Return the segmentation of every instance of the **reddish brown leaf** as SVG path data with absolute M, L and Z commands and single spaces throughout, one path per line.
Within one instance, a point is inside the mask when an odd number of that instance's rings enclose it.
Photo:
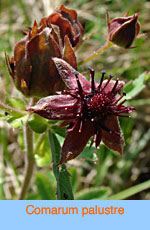
M 77 69 L 76 57 L 70 42 L 68 36 L 65 36 L 64 47 L 64 54 L 63 59 L 67 62 L 75 69 Z

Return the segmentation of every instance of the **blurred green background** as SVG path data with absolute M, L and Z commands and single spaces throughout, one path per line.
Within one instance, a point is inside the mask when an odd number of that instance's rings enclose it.
M 108 73 L 113 73 L 115 76 L 128 82 L 136 79 L 144 72 L 148 73 L 150 69 L 150 1 L 132 0 L 117 1 L 87 0 L 70 0 L 66 1 L 36 0 L 0 0 L 0 101 L 5 102 L 8 96 L 23 98 L 23 96 L 15 89 L 9 76 L 5 62 L 4 54 L 5 50 L 11 57 L 16 42 L 24 36 L 22 32 L 28 26 L 32 26 L 35 19 L 39 22 L 41 17 L 46 16 L 63 3 L 68 7 L 76 9 L 78 13 L 80 20 L 85 26 L 85 35 L 94 32 L 90 39 L 85 41 L 77 51 L 77 57 L 79 62 L 104 44 L 107 33 L 106 20 L 106 10 L 110 11 L 110 17 L 124 16 L 127 11 L 130 10 L 130 15 L 139 11 L 139 18 L 142 33 L 148 33 L 145 37 L 138 39 L 134 42 L 135 49 L 126 50 L 117 47 L 113 47 L 104 53 L 88 63 L 80 67 L 80 71 L 86 71 L 88 66 L 92 66 L 97 71 L 96 78 L 100 77 L 99 73 L 102 69 L 106 69 Z M 113 199 L 150 199 L 150 184 L 140 184 L 150 179 L 150 77 L 147 73 L 144 80 L 145 82 L 145 87 L 138 95 L 128 102 L 131 105 L 136 107 L 136 112 L 134 112 L 131 119 L 120 119 L 121 126 L 125 137 L 126 146 L 122 158 L 117 154 L 112 152 L 102 145 L 97 151 L 93 148 L 90 152 L 88 148 L 83 152 L 81 156 L 67 164 L 70 173 L 75 199 L 109 199 L 112 195 L 119 194 Z M 22 128 L 16 129 L 1 116 L 0 121 L 0 199 L 16 199 L 23 179 L 24 165 L 24 144 Z M 37 146 L 35 158 L 37 165 L 30 189 L 28 193 L 27 199 L 56 199 L 56 182 L 52 172 L 51 157 L 47 134 L 42 135 L 36 133 L 34 142 L 47 136 L 42 143 Z M 61 139 L 59 134 L 57 138 Z

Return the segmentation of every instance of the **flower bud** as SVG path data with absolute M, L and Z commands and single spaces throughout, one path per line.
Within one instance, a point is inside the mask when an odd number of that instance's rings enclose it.
M 83 27 L 78 21 L 77 16 L 77 12 L 74 10 L 66 8 L 64 5 L 60 5 L 62 6 L 55 12 L 47 18 L 47 23 L 50 23 L 56 25 L 60 28 L 60 35 L 63 42 L 64 42 L 64 39 L 65 35 L 68 35 L 70 41 L 73 47 L 74 47 L 79 43 L 82 38 L 84 32 L 84 28 Z
M 129 48 L 132 44 L 135 38 L 136 38 L 140 31 L 140 24 L 138 21 L 138 13 L 135 14 L 131 16 L 120 17 L 113 19 L 110 21 L 109 17 L 109 13 L 107 11 L 107 19 L 108 33 L 109 35 L 108 40 L 121 47 L 125 48 Z
M 41 97 L 51 95 L 56 93 L 56 91 L 60 91 L 65 88 L 65 84 L 64 84 L 52 59 L 54 57 L 60 58 L 68 62 L 73 68 L 77 69 L 76 59 L 73 48 L 78 42 L 81 37 L 83 33 L 83 29 L 81 25 L 77 20 L 77 15 L 76 11 L 72 10 L 66 8 L 62 5 L 58 11 L 46 18 L 42 18 L 39 26 L 35 20 L 33 27 L 29 29 L 24 38 L 15 45 L 14 52 L 14 56 L 10 59 L 6 54 L 6 61 L 10 75 L 11 75 L 14 83 L 18 90 L 20 90 L 25 96 L 34 97 Z

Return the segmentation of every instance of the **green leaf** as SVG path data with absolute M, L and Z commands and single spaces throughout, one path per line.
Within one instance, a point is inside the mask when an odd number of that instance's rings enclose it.
M 80 200 L 88 200 L 99 199 L 103 200 L 101 199 L 106 199 L 110 193 L 110 191 L 111 193 L 110 188 L 98 187 L 94 187 L 92 188 L 88 188 L 84 189 L 81 191 L 77 193 L 76 192 L 75 199 Z
M 18 118 L 11 116 L 7 119 L 7 122 L 12 125 L 13 128 L 20 128 L 24 126 L 28 118 L 27 114 L 26 116 L 25 116 Z
M 145 87 L 144 83 L 145 79 L 146 73 L 142 73 L 138 78 L 130 82 L 126 85 L 125 85 L 124 89 L 126 93 L 126 97 L 123 98 L 125 99 L 130 99 L 134 97 L 142 91 Z
M 26 115 L 28 113 L 24 110 L 22 110 L 18 108 L 16 108 L 12 106 L 9 105 L 12 103 L 7 102 L 9 103 L 5 104 L 1 102 L 0 103 L 0 110 L 4 111 L 3 114 L 0 115 L 0 117 L 4 117 L 5 114 L 5 116 L 9 116 L 9 115 L 14 117 L 17 118 L 21 117 Z
M 29 125 L 32 130 L 37 133 L 41 133 L 45 132 L 47 128 L 47 124 L 45 119 L 39 116 L 39 115 L 34 114 L 30 117 L 29 121 Z
M 0 114 L 0 118 L 5 118 L 7 116 L 4 114 Z
M 6 183 L 1 183 L 0 186 L 0 200 L 5 200 L 6 198 L 5 197 L 4 188 L 4 184 Z M 1 180 L 1 176 L 0 178 Z
M 49 153 L 47 152 L 46 152 L 41 156 L 40 156 L 36 154 L 35 156 L 35 160 L 38 167 L 42 167 L 49 166 L 51 162 L 51 158 Z M 43 153 L 43 150 L 42 151 Z
M 64 138 L 65 138 L 66 134 L 66 127 L 60 127 L 59 129 L 58 125 L 54 125 L 53 124 L 52 129 L 54 132 L 55 133 Z
M 21 149 L 21 150 L 25 151 L 24 138 L 23 131 L 22 128 L 19 132 L 17 139 L 17 141 L 19 145 L 19 146 Z
M 139 106 L 137 107 L 142 106 L 150 106 L 150 98 L 147 99 L 145 98 L 143 99 L 130 100 L 128 103 L 130 105 L 135 107 Z
M 89 146 L 90 148 L 90 144 L 87 144 L 82 153 L 81 153 L 79 157 L 89 160 L 96 161 L 97 157 L 96 153 L 96 149 L 93 145 L 90 149 Z
M 26 105 L 24 101 L 19 98 L 11 97 L 7 97 L 6 101 L 6 105 L 10 106 L 11 107 L 20 111 L 25 111 L 26 107 Z M 18 118 L 23 116 L 25 115 L 20 113 L 16 111 L 14 111 L 12 110 L 10 113 L 11 116 Z
M 75 167 L 70 167 L 69 170 L 69 172 L 71 176 L 70 180 L 71 178 L 71 181 L 72 187 L 74 192 L 76 192 L 80 182 L 79 176 Z
M 37 166 L 42 167 L 44 167 L 50 165 L 51 161 L 51 152 L 49 146 L 49 142 L 47 134 L 46 137 L 45 135 L 42 141 L 38 147 L 35 151 L 35 159 Z
M 38 192 L 42 200 L 54 200 L 56 199 L 54 187 L 51 184 L 48 178 L 42 174 L 40 173 L 36 173 L 36 183 L 38 190 Z
M 96 168 L 97 174 L 95 175 L 95 179 L 94 181 L 96 186 L 98 186 L 104 183 L 103 182 L 103 181 L 107 174 L 108 174 L 110 166 L 110 161 L 111 163 L 113 156 L 111 152 L 110 154 L 110 150 L 108 150 L 104 145 L 99 148 L 101 149 L 98 149 L 97 153 L 98 159 L 98 161 L 96 165 L 97 170 Z
M 59 142 L 55 134 L 50 130 L 49 133 L 49 139 L 52 155 L 53 166 L 53 170 L 55 177 L 57 181 L 57 199 L 62 200 L 71 200 L 75 199 L 73 197 L 72 189 L 70 181 L 70 175 L 67 170 L 65 164 L 61 165 L 63 166 L 57 167 L 56 164 L 60 162 L 60 157 L 61 147 Z
M 6 101 L 6 105 L 7 104 L 12 107 L 17 109 L 25 111 L 24 110 L 26 109 L 26 105 L 24 101 L 19 98 L 12 97 L 8 97 Z
M 126 199 L 140 192 L 150 188 L 150 180 L 149 179 L 148 181 L 141 183 L 137 185 L 133 186 L 132 187 L 122 191 L 116 194 L 109 197 L 108 200 L 121 200 Z

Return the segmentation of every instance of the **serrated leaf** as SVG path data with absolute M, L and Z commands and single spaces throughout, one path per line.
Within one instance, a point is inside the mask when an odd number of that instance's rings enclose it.
M 126 97 L 125 95 L 124 99 L 131 99 L 140 93 L 145 87 L 144 83 L 145 79 L 146 73 L 142 73 L 138 78 L 130 82 L 126 85 L 125 85 L 124 89 L 126 93 Z
M 29 125 L 32 130 L 37 133 L 41 133 L 45 132 L 47 128 L 47 124 L 45 119 L 35 114 L 34 114 L 30 117 L 29 121 Z

